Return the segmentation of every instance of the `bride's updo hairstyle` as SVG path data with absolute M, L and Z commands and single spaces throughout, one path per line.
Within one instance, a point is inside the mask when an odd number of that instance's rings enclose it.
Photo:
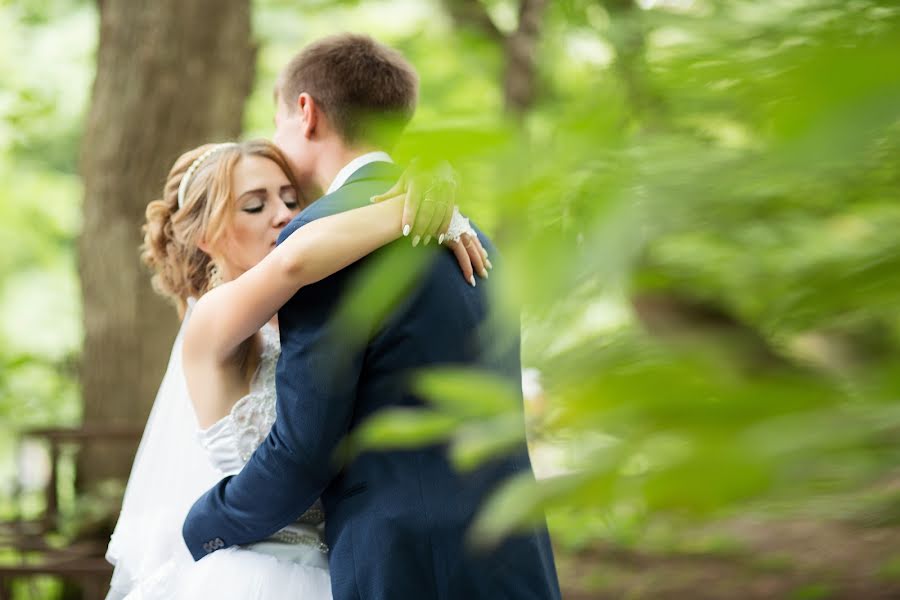
M 271 160 L 278 165 L 298 192 L 299 188 L 283 155 L 272 143 L 263 139 L 231 144 L 208 144 L 186 152 L 177 159 L 166 180 L 162 198 L 149 203 L 146 210 L 146 221 L 142 229 L 145 238 L 141 248 L 141 259 L 153 272 L 152 283 L 155 290 L 175 303 L 180 316 L 184 315 L 189 297 L 199 298 L 211 288 L 212 258 L 198 247 L 203 239 L 209 247 L 214 247 L 227 231 L 235 211 L 236 198 L 232 185 L 234 169 L 242 157 L 255 155 Z M 179 207 L 179 190 L 187 173 L 188 179 L 182 192 L 183 201 Z

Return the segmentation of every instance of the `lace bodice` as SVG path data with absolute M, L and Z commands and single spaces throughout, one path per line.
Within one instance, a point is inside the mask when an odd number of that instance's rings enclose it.
M 260 331 L 262 339 L 262 349 L 257 369 L 251 380 L 249 393 L 237 401 L 228 414 L 208 428 L 198 431 L 198 440 L 206 450 L 213 465 L 227 475 L 236 474 L 243 468 L 259 445 L 265 440 L 276 418 L 276 367 L 280 352 L 280 343 L 278 331 L 267 323 Z M 328 550 L 321 541 L 321 533 L 308 529 L 325 521 L 321 504 L 318 500 L 296 523 L 275 534 L 273 538 L 283 542 L 315 545 L 323 551 Z
M 211 462 L 225 474 L 234 474 L 240 471 L 268 434 L 275 420 L 276 414 L 275 404 L 276 398 L 275 374 L 280 348 L 277 330 L 267 323 L 261 330 L 262 350 L 258 367 L 250 383 L 249 393 L 235 403 L 230 413 L 208 428 L 198 432 L 199 441 L 208 452 Z

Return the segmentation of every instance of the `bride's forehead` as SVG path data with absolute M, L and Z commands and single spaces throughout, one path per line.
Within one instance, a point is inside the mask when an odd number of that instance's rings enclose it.
M 286 176 L 277 163 L 270 159 L 259 155 L 248 155 L 241 158 L 234 167 L 233 178 L 235 184 L 241 186 L 256 186 L 265 187 L 269 185 L 279 185 L 288 181 Z

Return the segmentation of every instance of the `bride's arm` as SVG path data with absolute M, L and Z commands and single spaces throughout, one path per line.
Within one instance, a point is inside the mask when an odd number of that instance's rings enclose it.
M 185 334 L 185 351 L 188 356 L 196 351 L 220 361 L 228 360 L 239 345 L 262 327 L 302 287 L 320 280 L 344 268 L 401 236 L 401 220 L 403 208 L 403 197 L 385 203 L 367 206 L 322 218 L 309 223 L 292 234 L 257 264 L 235 279 L 211 290 L 202 296 L 195 306 Z
M 196 304 L 185 334 L 185 355 L 212 357 L 217 363 L 229 360 L 239 345 L 262 327 L 300 288 L 330 276 L 401 236 L 401 219 L 404 208 L 404 196 L 398 196 L 389 200 L 315 220 L 298 229 L 256 265 L 232 281 L 223 284 L 206 293 Z M 467 279 L 471 281 L 472 265 L 481 266 L 482 258 L 480 244 L 464 240 L 451 247 Z

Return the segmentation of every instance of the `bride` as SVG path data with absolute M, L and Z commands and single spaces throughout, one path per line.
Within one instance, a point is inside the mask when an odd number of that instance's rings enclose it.
M 285 598 L 285 591 L 310 600 L 331 599 L 326 546 L 323 540 L 324 515 L 317 504 L 294 523 L 257 544 L 220 550 L 195 564 L 181 537 L 181 523 L 195 499 L 224 476 L 237 473 L 268 433 L 275 418 L 275 368 L 279 353 L 277 311 L 299 288 L 325 278 L 400 237 L 405 201 L 412 209 L 420 199 L 401 181 L 376 204 L 321 219 L 305 227 L 276 247 L 278 234 L 303 207 L 296 182 L 281 152 L 267 140 L 202 146 L 179 157 L 169 174 L 162 198 L 147 205 L 142 259 L 153 271 L 154 289 L 174 302 L 183 323 L 173 346 L 169 363 L 139 446 L 107 557 L 115 567 L 107 600 L 214 597 L 264 600 Z M 473 270 L 486 277 L 487 256 L 478 239 L 446 198 L 433 197 L 429 199 L 447 210 L 447 219 L 434 218 L 420 233 L 440 239 L 455 253 L 465 278 L 474 286 Z

